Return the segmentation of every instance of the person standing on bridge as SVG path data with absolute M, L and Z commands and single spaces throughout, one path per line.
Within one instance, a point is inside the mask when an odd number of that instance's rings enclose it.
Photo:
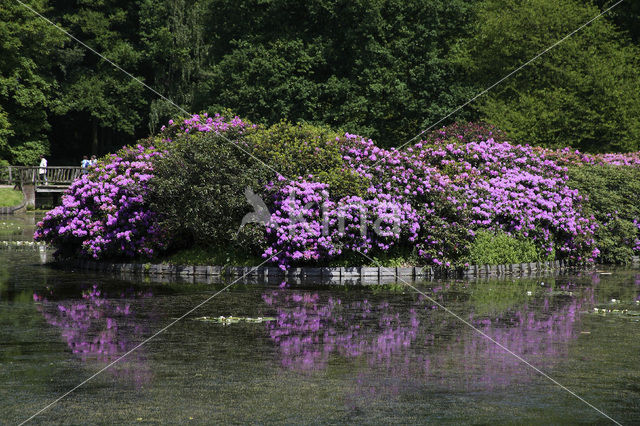
M 46 186 L 48 184 L 47 175 L 47 161 L 44 155 L 40 155 L 40 159 L 39 172 L 40 181 L 44 182 Z
M 81 163 L 82 173 L 86 175 L 87 171 L 88 168 L 91 163 L 87 156 L 83 156 L 83 159 Z
M 97 163 L 97 159 L 95 155 L 92 155 L 91 157 L 90 164 L 91 166 L 95 166 Z

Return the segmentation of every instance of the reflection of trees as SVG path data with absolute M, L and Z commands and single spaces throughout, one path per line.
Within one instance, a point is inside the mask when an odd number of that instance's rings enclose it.
M 277 311 L 277 320 L 267 324 L 267 328 L 280 353 L 282 365 L 287 368 L 306 371 L 327 368 L 333 355 L 365 361 L 372 373 L 360 374 L 360 386 L 373 386 L 384 377 L 387 392 L 389 383 L 425 383 L 468 388 L 505 386 L 517 380 L 528 380 L 529 374 L 519 361 L 493 343 L 421 297 L 410 302 L 370 301 L 366 300 L 348 301 L 315 293 L 303 293 L 281 290 L 263 294 L 263 300 Z M 470 304 L 469 300 L 445 286 L 437 289 L 430 295 L 449 307 L 453 298 L 458 300 L 454 309 L 479 329 L 516 353 L 538 365 L 548 367 L 566 357 L 569 344 L 579 333 L 575 325 L 582 305 L 593 303 L 593 290 L 584 290 L 579 297 L 567 297 L 562 288 L 539 292 L 520 303 L 499 312 Z M 492 314 L 473 314 L 473 310 Z
M 8 285 L 8 280 L 9 276 L 6 264 L 5 265 L 4 262 L 0 265 L 0 300 L 4 300 L 4 293 L 6 292 Z
M 111 363 L 142 341 L 148 332 L 148 327 L 137 321 L 131 301 L 152 296 L 150 292 L 132 292 L 122 293 L 119 299 L 106 297 L 95 284 L 91 289 L 83 292 L 81 300 L 67 300 L 56 302 L 48 300 L 54 295 L 51 291 L 49 295 L 33 294 L 34 301 L 40 302 L 39 309 L 47 323 L 60 329 L 61 334 L 71 351 L 84 362 Z M 141 347 L 108 370 L 120 378 L 126 378 L 138 386 L 148 382 L 151 377 L 151 371 L 146 362 L 146 355 Z

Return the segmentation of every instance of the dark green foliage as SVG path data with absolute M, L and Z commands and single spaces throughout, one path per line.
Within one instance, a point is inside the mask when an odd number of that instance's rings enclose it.
M 620 3 L 607 13 L 607 17 L 617 24 L 620 28 L 628 33 L 632 40 L 636 43 L 640 40 L 640 2 L 631 0 L 631 1 L 626 0 Z M 600 7 L 603 10 L 607 9 L 619 1 L 607 0 L 594 0 L 593 3 Z
M 196 87 L 204 77 L 204 68 L 208 47 L 212 41 L 209 35 L 204 32 L 207 4 L 207 0 L 139 0 L 139 22 L 140 40 L 144 57 L 142 61 L 147 83 L 158 90 L 166 97 L 187 110 L 192 107 Z M 153 134 L 179 111 L 175 106 L 163 99 L 152 97 L 148 115 L 148 130 Z
M 457 38 L 464 34 L 469 21 L 470 2 L 460 0 L 408 1 L 404 0 L 346 1 L 313 0 L 302 2 L 289 0 L 245 1 L 214 0 L 210 3 L 206 36 L 210 40 L 211 76 L 203 82 L 201 96 L 195 105 L 197 109 L 219 110 L 221 106 L 227 106 L 254 121 L 273 123 L 285 118 L 294 121 L 302 120 L 325 124 L 374 138 L 380 146 L 399 145 L 446 114 L 470 95 L 467 82 L 460 82 L 446 56 Z
M 221 112 L 225 107 L 266 126 L 285 119 L 319 124 L 372 137 L 380 147 L 396 146 L 405 142 L 599 13 L 614 1 L 546 0 L 355 0 L 312 0 L 303 2 L 290 0 L 71 0 L 29 0 L 30 5 L 69 32 L 188 111 Z M 15 2 L 5 2 L 0 9 L 0 158 L 15 164 L 34 164 L 41 153 L 51 153 L 50 164 L 74 164 L 89 153 L 104 154 L 154 132 L 179 110 Z M 571 146 L 592 152 L 640 149 L 640 73 L 638 45 L 640 2 L 628 0 L 540 58 L 437 126 L 461 119 L 477 121 L 481 118 L 504 129 L 517 142 L 548 146 Z
M 638 202 L 640 193 L 640 168 L 607 165 L 579 165 L 569 167 L 569 185 L 577 189 L 588 198 L 586 205 L 589 212 L 595 216 L 600 226 L 595 235 L 596 245 L 601 251 L 599 260 L 603 263 L 625 264 L 630 262 L 634 242 L 637 238 L 638 228 L 633 225 L 633 220 L 640 220 L 640 203 Z
M 169 153 L 154 164 L 155 174 L 152 190 L 152 204 L 154 210 L 163 212 L 163 225 L 177 246 L 208 245 L 213 243 L 220 247 L 245 241 L 237 233 L 244 215 L 252 211 L 245 198 L 245 188 L 261 188 L 272 173 L 224 138 L 212 132 L 180 137 L 169 146 Z M 250 226 L 243 228 L 243 233 L 251 233 Z M 259 240 L 247 239 L 259 245 Z
M 596 244 L 601 252 L 597 262 L 607 264 L 629 264 L 634 253 L 632 249 L 638 233 L 637 226 L 628 220 L 613 215 L 603 220 L 600 224 L 600 228 L 595 233 Z
M 56 48 L 61 46 L 63 39 L 62 34 L 45 22 L 36 18 L 34 14 L 16 2 L 8 1 L 0 5 L 0 158 L 18 165 L 36 165 L 39 155 L 49 153 L 49 143 L 45 134 L 49 130 L 48 113 L 56 94 L 57 84 L 52 75 Z M 47 0 L 29 1 L 31 7 L 40 13 L 44 13 L 48 9 Z
M 241 247 L 235 246 L 213 246 L 203 247 L 199 246 L 186 248 L 170 254 L 163 258 L 163 262 L 179 265 L 212 265 L 223 266 L 227 265 L 234 266 L 259 266 L 264 260 L 259 256 L 253 256 Z
M 128 134 L 130 139 L 142 125 L 143 112 L 146 108 L 147 100 L 151 95 L 142 85 L 106 61 L 73 40 L 67 39 L 64 49 L 59 52 L 59 71 L 57 78 L 60 83 L 61 93 L 52 111 L 60 117 L 56 122 L 59 132 L 66 133 L 81 130 L 84 146 L 76 147 L 84 154 L 102 154 L 114 149 L 113 140 Z M 57 4 L 54 12 L 56 20 L 68 31 L 111 61 L 135 76 L 143 79 L 141 72 L 142 51 L 140 50 L 137 17 L 127 0 L 102 0 L 94 1 L 76 0 Z

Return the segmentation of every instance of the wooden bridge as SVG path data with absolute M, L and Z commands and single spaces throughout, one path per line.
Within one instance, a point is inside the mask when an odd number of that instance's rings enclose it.
M 2 180 L 21 189 L 24 195 L 25 203 L 25 207 L 35 207 L 37 195 L 59 196 L 66 190 L 75 179 L 81 175 L 83 171 L 81 167 L 77 166 L 52 166 L 46 167 L 46 180 L 41 178 L 39 174 L 40 166 L 7 166 L 3 172 Z

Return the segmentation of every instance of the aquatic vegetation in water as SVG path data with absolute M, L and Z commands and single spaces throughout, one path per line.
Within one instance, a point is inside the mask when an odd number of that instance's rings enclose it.
M 205 316 L 194 318 L 194 320 L 198 321 L 227 325 L 235 324 L 240 323 L 260 323 L 272 321 L 276 321 L 276 318 L 270 317 L 258 317 L 254 318 L 248 317 L 221 316 L 217 317 L 212 317 Z
M 23 231 L 23 229 L 20 225 L 10 222 L 0 222 L 0 237 L 10 236 L 21 235 Z
M 601 304 L 593 308 L 593 313 L 602 316 L 608 316 L 626 318 L 636 321 L 640 321 L 640 294 L 632 301 L 626 300 L 612 299 L 606 304 Z
M 46 243 L 42 242 L 32 241 L 0 241 L 0 248 L 4 247 L 5 248 L 18 248 L 23 247 L 27 248 L 32 247 L 42 247 L 46 246 Z
M 619 309 L 611 308 L 597 308 L 592 309 L 595 314 L 603 316 L 610 316 L 631 317 L 635 317 L 636 321 L 640 320 L 640 310 Z

